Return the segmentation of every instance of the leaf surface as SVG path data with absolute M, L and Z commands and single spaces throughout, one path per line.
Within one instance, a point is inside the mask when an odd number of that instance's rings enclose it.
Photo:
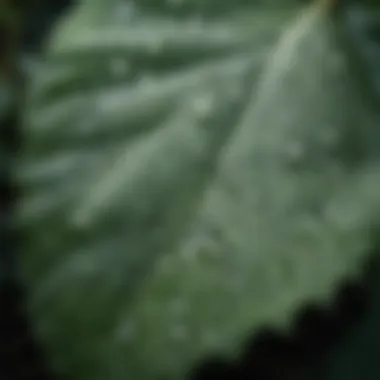
M 318 8 L 300 14 L 275 42 L 290 12 L 271 13 L 275 20 L 261 24 L 255 11 L 202 21 L 136 14 L 126 22 L 111 24 L 109 16 L 94 8 L 103 3 L 86 2 L 58 27 L 40 70 L 33 76 L 25 118 L 26 149 L 19 167 L 18 178 L 26 192 L 17 218 L 29 236 L 23 259 L 23 276 L 31 288 L 30 308 L 38 331 L 48 348 L 55 367 L 74 379 L 183 379 L 193 364 L 209 353 L 235 356 L 248 334 L 267 326 L 289 330 L 296 311 L 309 302 L 327 303 L 341 280 L 358 275 L 371 245 L 370 231 L 376 225 L 379 205 L 378 135 L 374 118 L 353 76 L 347 57 L 335 37 L 336 30 L 327 13 Z

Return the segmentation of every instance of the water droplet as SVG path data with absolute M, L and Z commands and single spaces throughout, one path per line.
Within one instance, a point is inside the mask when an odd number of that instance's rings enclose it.
M 178 325 L 171 326 L 170 331 L 170 335 L 173 339 L 178 340 L 183 340 L 187 338 L 188 336 L 188 331 L 186 326 L 182 324 L 178 324 Z
M 112 59 L 110 64 L 110 68 L 112 75 L 119 77 L 125 76 L 130 70 L 130 65 L 128 61 L 126 59 L 122 58 L 114 58 L 116 59 Z
M 356 226 L 361 223 L 360 214 L 357 210 L 354 205 L 342 207 L 342 205 L 332 204 L 328 204 L 324 210 L 323 214 L 328 221 L 338 228 L 342 230 L 349 231 L 355 229 Z
M 330 59 L 330 63 L 333 70 L 340 72 L 344 70 L 346 67 L 347 61 L 345 55 L 341 53 L 343 52 L 336 51 L 335 54 L 332 55 Z
M 320 225 L 318 219 L 308 214 L 304 214 L 306 215 L 301 215 L 299 218 L 299 231 L 304 232 L 312 232 L 316 230 Z
M 160 53 L 164 50 L 165 43 L 164 39 L 160 37 L 161 38 L 156 38 L 151 40 L 149 46 L 149 50 L 152 54 L 156 55 Z
M 91 274 L 95 273 L 98 269 L 98 267 L 96 264 L 96 260 L 93 259 L 93 257 L 87 254 L 78 254 L 75 258 L 72 264 L 73 264 L 73 270 L 82 274 Z
M 236 274 L 229 277 L 227 281 L 228 286 L 229 290 L 233 292 L 234 293 L 239 293 L 245 291 L 246 281 L 243 275 L 240 273 L 241 274 Z
M 329 126 L 323 129 L 320 134 L 319 138 L 322 144 L 326 146 L 331 147 L 335 146 L 338 142 L 339 140 L 339 136 L 340 136 L 336 128 L 334 128 Z
M 176 316 L 185 314 L 186 313 L 189 311 L 189 304 L 183 298 L 179 297 L 171 301 L 169 308 L 170 312 L 176 315 Z
M 112 112 L 118 104 L 118 101 L 119 97 L 117 97 L 113 94 L 110 94 L 106 96 L 97 96 L 93 99 L 95 100 L 94 105 L 94 113 L 98 113 L 96 112 L 103 113 Z
M 202 341 L 203 344 L 208 347 L 217 347 L 220 342 L 220 340 L 217 333 L 213 331 L 209 330 L 203 332 L 201 337 Z
M 157 271 L 162 275 L 171 274 L 173 271 L 173 263 L 169 256 L 163 256 L 157 263 Z
M 116 22 L 120 22 L 121 23 L 129 21 L 136 17 L 137 11 L 135 4 L 129 1 L 124 1 L 119 4 L 119 6 L 115 8 L 115 18 Z
M 198 15 L 189 20 L 188 24 L 190 33 L 199 34 L 205 26 L 205 23 L 203 17 L 200 15 Z
M 199 95 L 194 97 L 192 106 L 197 116 L 202 119 L 205 119 L 213 115 L 215 108 L 216 104 L 216 100 L 214 95 L 211 93 L 204 93 L 206 94 Z
M 226 88 L 227 94 L 230 100 L 234 101 L 239 100 L 242 94 L 242 86 L 239 84 L 241 83 L 234 83 L 236 84 L 232 84 L 227 90 Z
M 187 261 L 194 261 L 198 259 L 199 250 L 199 246 L 194 241 L 194 239 L 190 239 L 192 240 L 188 241 L 181 251 L 181 257 Z
M 137 331 L 137 327 L 135 322 L 129 319 L 126 319 L 128 320 L 122 322 L 119 326 L 116 332 L 116 336 L 118 340 L 125 340 L 129 341 L 133 339 L 136 335 Z
M 286 153 L 290 161 L 295 162 L 302 160 L 305 156 L 306 151 L 305 149 L 305 145 L 298 141 L 294 141 L 286 147 Z

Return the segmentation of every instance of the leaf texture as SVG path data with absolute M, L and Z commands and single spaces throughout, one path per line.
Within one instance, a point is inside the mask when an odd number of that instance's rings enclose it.
M 29 236 L 23 259 L 23 278 L 31 288 L 30 311 L 56 368 L 72 379 L 133 379 L 150 380 L 185 378 L 193 363 L 208 354 L 237 355 L 246 336 L 265 326 L 289 330 L 296 311 L 310 302 L 327 303 L 341 280 L 358 275 L 371 245 L 371 231 L 376 226 L 379 204 L 378 130 L 374 115 L 354 77 L 348 57 L 336 37 L 336 26 L 326 10 L 314 7 L 298 15 L 275 42 L 291 12 L 272 12 L 273 21 L 261 24 L 255 11 L 200 21 L 194 18 L 182 20 L 138 13 L 123 23 L 111 23 L 111 13 L 102 12 L 102 2 L 85 2 L 58 27 L 41 67 L 32 78 L 25 117 L 26 145 L 17 176 L 25 191 L 17 220 Z

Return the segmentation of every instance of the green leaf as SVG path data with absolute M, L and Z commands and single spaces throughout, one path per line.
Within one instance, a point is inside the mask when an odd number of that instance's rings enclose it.
M 360 273 L 372 241 L 370 233 L 378 221 L 380 178 L 376 121 L 342 47 L 336 40 L 336 29 L 327 13 L 319 8 L 301 14 L 283 34 L 274 51 L 267 54 L 292 11 L 273 12 L 265 17 L 254 9 L 211 20 L 165 18 L 137 13 L 126 24 L 105 22 L 95 8 L 102 3 L 86 2 L 56 30 L 43 64 L 30 85 L 25 118 L 25 150 L 19 166 L 18 179 L 25 190 L 17 219 L 27 235 L 22 275 L 30 290 L 30 310 L 36 329 L 49 352 L 54 368 L 73 379 L 181 379 L 197 361 L 208 354 L 237 355 L 246 336 L 265 326 L 289 331 L 296 312 L 309 302 L 328 303 L 339 283 Z

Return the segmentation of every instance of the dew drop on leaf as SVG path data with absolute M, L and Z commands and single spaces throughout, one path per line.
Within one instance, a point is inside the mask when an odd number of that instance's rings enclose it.
M 126 320 L 121 322 L 122 323 L 118 326 L 116 334 L 116 338 L 119 340 L 125 341 L 129 341 L 133 339 L 137 334 L 137 325 L 133 320 L 129 319 Z
M 111 74 L 117 77 L 122 77 L 129 73 L 130 67 L 130 65 L 128 61 L 124 58 L 115 58 L 111 60 L 110 64 L 110 68 Z
M 170 336 L 175 340 L 185 340 L 188 336 L 188 331 L 185 325 L 181 324 L 177 324 L 170 327 Z
M 210 116 L 212 116 L 216 107 L 216 102 L 215 95 L 211 93 L 206 93 L 204 94 L 196 95 L 193 100 L 193 107 L 194 111 L 199 119 L 202 120 L 206 119 Z

